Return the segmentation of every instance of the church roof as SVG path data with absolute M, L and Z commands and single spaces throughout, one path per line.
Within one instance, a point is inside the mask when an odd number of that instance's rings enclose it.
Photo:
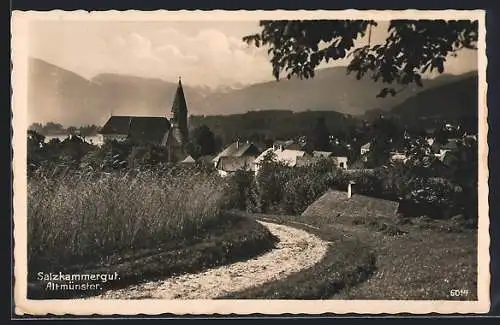
M 99 133 L 104 135 L 111 134 L 128 135 L 132 140 L 142 142 L 149 142 L 160 143 L 166 133 L 170 128 L 170 124 L 167 118 L 163 117 L 130 116 L 111 116 L 110 118 L 102 128 Z
M 171 111 L 173 114 L 173 118 L 176 122 L 180 122 L 179 119 L 184 112 L 187 112 L 187 106 L 181 81 L 179 78 L 179 82 L 178 85 L 172 105 Z

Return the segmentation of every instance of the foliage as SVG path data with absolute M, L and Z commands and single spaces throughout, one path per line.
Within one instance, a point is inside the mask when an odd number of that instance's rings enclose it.
M 50 165 L 54 166 L 57 165 L 72 168 L 77 168 L 85 156 L 90 152 L 96 148 L 96 147 L 83 141 L 79 136 L 70 136 L 64 140 L 53 139 L 49 142 L 45 142 L 45 137 L 35 131 L 29 130 L 28 133 L 27 153 L 28 167 L 28 175 L 30 175 L 39 168 Z
M 248 211 L 265 212 L 276 212 L 293 214 L 300 213 L 304 210 L 330 187 L 333 186 L 333 179 L 332 174 L 336 169 L 332 161 L 327 159 L 322 159 L 317 161 L 311 165 L 302 167 L 290 167 L 274 159 L 272 150 L 264 158 L 260 164 L 258 173 L 253 181 L 239 182 L 241 190 L 240 191 L 248 195 L 247 199 L 240 198 L 240 202 L 245 202 L 245 207 Z
M 315 128 L 313 129 L 312 136 L 312 145 L 314 150 L 323 151 L 329 151 L 331 147 L 329 138 L 330 134 L 330 133 L 326 125 L 325 119 L 321 117 L 317 119 L 317 122 Z
M 212 155 L 216 152 L 216 145 L 215 136 L 213 132 L 211 131 L 209 127 L 203 124 L 193 129 L 191 137 L 192 145 L 193 143 L 192 153 L 190 153 L 195 159 L 201 156 Z
M 247 36 L 242 39 L 257 46 L 268 46 L 274 77 L 279 79 L 283 71 L 289 79 L 293 76 L 307 79 L 313 77 L 315 68 L 323 62 L 351 57 L 347 72 L 354 72 L 359 80 L 367 74 L 374 80 L 389 84 L 395 83 L 405 85 L 412 83 L 422 86 L 422 75 L 428 71 L 436 70 L 440 73 L 445 72 L 444 63 L 449 55 L 455 56 L 460 49 L 476 49 L 478 34 L 478 22 L 467 20 L 391 20 L 387 37 L 382 44 L 370 44 L 356 47 L 355 42 L 366 35 L 377 23 L 373 21 L 353 20 L 292 20 L 260 21 L 261 33 Z M 378 96 L 395 95 L 397 91 L 393 88 L 383 88 Z
M 252 171 L 241 170 L 237 170 L 232 176 L 229 180 L 229 187 L 226 193 L 227 196 L 226 201 L 227 199 L 226 207 L 229 209 L 236 209 L 244 211 L 249 209 L 250 211 L 255 202 L 251 202 L 253 195 L 251 191 L 255 185 L 254 182 L 254 175 Z
M 417 216 L 426 215 L 432 218 L 450 217 L 457 214 L 462 214 L 471 220 L 477 219 L 477 187 L 470 185 L 466 187 L 458 179 L 430 176 L 403 163 L 396 163 L 385 168 L 378 168 L 371 171 L 367 170 L 355 170 L 345 171 L 334 166 L 332 161 L 326 159 L 320 160 L 310 166 L 298 167 L 290 167 L 275 161 L 270 154 L 261 164 L 258 173 L 254 180 L 251 173 L 237 173 L 231 178 L 232 182 L 230 204 L 231 208 L 264 213 L 300 214 L 311 204 L 330 189 L 345 191 L 349 181 L 354 181 L 353 192 L 359 194 L 400 202 L 400 213 L 407 216 Z

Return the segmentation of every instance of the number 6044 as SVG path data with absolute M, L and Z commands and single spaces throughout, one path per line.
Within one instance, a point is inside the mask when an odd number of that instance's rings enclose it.
M 469 294 L 469 290 L 465 289 L 453 289 L 451 290 L 450 291 L 450 296 L 453 297 L 463 297 L 468 295 Z

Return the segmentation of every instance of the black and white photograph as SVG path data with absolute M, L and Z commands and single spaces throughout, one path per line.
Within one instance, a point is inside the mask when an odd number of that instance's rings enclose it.
M 12 12 L 13 107 L 15 287 L 16 311 L 21 314 L 171 314 L 390 313 L 447 313 L 488 312 L 489 304 L 488 168 L 485 28 L 483 11 L 351 11 L 77 12 Z

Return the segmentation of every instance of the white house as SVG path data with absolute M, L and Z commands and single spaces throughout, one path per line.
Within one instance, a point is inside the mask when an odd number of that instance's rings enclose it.
M 366 153 L 370 152 L 371 148 L 371 142 L 369 142 L 361 146 L 360 150 L 360 154 L 363 155 L 368 154 Z
M 340 168 L 344 169 L 348 169 L 348 158 L 344 156 L 336 156 L 332 158 L 334 158 L 337 164 L 337 167 Z
M 390 156 L 391 161 L 396 162 L 396 161 L 401 162 L 405 162 L 409 159 L 406 155 L 406 154 L 399 152 L 392 152 L 391 151 Z
M 215 167 L 218 171 L 220 175 L 225 176 L 236 171 L 237 170 L 242 169 L 254 171 L 255 167 L 254 165 L 254 161 L 260 152 L 260 151 L 253 143 L 249 142 L 242 142 L 238 140 L 227 147 L 215 157 L 212 161 Z
M 313 151 L 313 157 L 316 158 L 331 158 L 335 163 L 338 168 L 347 169 L 347 166 L 348 158 L 344 156 L 334 156 L 332 152 L 322 151 Z
M 283 148 L 277 146 L 267 149 L 258 156 L 254 161 L 255 170 L 255 174 L 257 174 L 261 164 L 264 159 L 271 151 L 274 155 L 274 160 L 283 163 L 288 166 L 293 167 L 297 166 L 297 159 L 299 158 L 311 156 L 304 151 L 300 150 L 281 149 Z
M 128 134 L 98 134 L 98 138 L 99 142 L 103 143 L 107 141 L 120 141 L 118 142 L 124 141 L 128 138 Z

